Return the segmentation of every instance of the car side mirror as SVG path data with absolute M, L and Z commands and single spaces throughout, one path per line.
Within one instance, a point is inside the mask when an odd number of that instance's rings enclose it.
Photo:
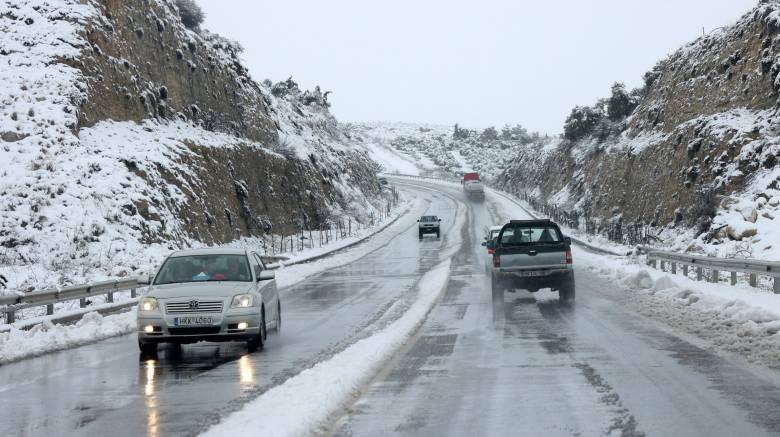
M 570 237 L 566 236 L 565 238 L 564 236 L 564 242 L 569 245 L 571 245 L 572 241 Z
M 417 222 L 419 223 L 420 221 L 418 218 Z
M 487 246 L 487 242 L 485 241 L 484 241 L 480 244 L 483 246 Z
M 438 219 L 438 222 L 441 222 L 441 219 Z
M 257 278 L 258 282 L 263 281 L 275 279 L 275 272 L 272 270 L 261 270 L 257 276 Z

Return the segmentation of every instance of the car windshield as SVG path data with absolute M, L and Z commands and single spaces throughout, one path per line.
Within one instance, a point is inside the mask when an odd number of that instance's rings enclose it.
M 226 281 L 251 282 L 251 276 L 246 256 L 242 255 L 214 254 L 216 255 L 200 255 L 169 257 L 164 263 L 156 277 L 154 284 L 158 285 L 174 283 L 179 283 L 213 281 Z
M 564 241 L 558 229 L 553 226 L 540 225 L 538 226 L 525 226 L 509 227 L 505 228 L 502 237 L 502 244 L 506 246 L 532 244 L 560 243 Z
M 421 222 L 433 222 L 437 221 L 437 217 L 435 216 L 422 216 L 420 219 Z

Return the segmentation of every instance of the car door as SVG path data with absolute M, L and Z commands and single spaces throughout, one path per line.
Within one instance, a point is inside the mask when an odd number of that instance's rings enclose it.
M 259 282 L 258 285 L 266 303 L 266 307 L 267 321 L 276 321 L 278 317 L 278 306 L 279 308 L 278 300 L 279 300 L 277 287 L 275 280 L 268 280 Z M 252 253 L 253 262 L 258 266 L 257 272 L 267 270 L 266 267 L 261 258 L 257 253 Z

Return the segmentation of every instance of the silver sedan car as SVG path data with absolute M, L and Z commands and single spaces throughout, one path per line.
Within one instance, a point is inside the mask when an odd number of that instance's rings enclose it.
M 181 250 L 168 256 L 152 280 L 148 294 L 140 299 L 137 314 L 139 347 L 143 353 L 155 353 L 159 343 L 192 343 L 200 341 L 246 341 L 251 351 L 262 349 L 268 329 L 279 330 L 281 326 L 281 306 L 277 290 L 274 271 L 268 269 L 257 253 L 240 249 L 214 249 Z

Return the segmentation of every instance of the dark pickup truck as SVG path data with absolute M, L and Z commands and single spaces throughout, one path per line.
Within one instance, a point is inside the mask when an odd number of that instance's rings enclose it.
M 573 270 L 570 238 L 563 236 L 558 225 L 548 219 L 542 220 L 513 220 L 503 226 L 497 237 L 486 244 L 494 250 L 491 270 L 493 297 L 503 297 L 504 291 L 513 291 L 518 288 L 525 289 L 533 293 L 543 288 L 558 290 L 560 301 L 572 301 L 575 296 L 575 282 Z

